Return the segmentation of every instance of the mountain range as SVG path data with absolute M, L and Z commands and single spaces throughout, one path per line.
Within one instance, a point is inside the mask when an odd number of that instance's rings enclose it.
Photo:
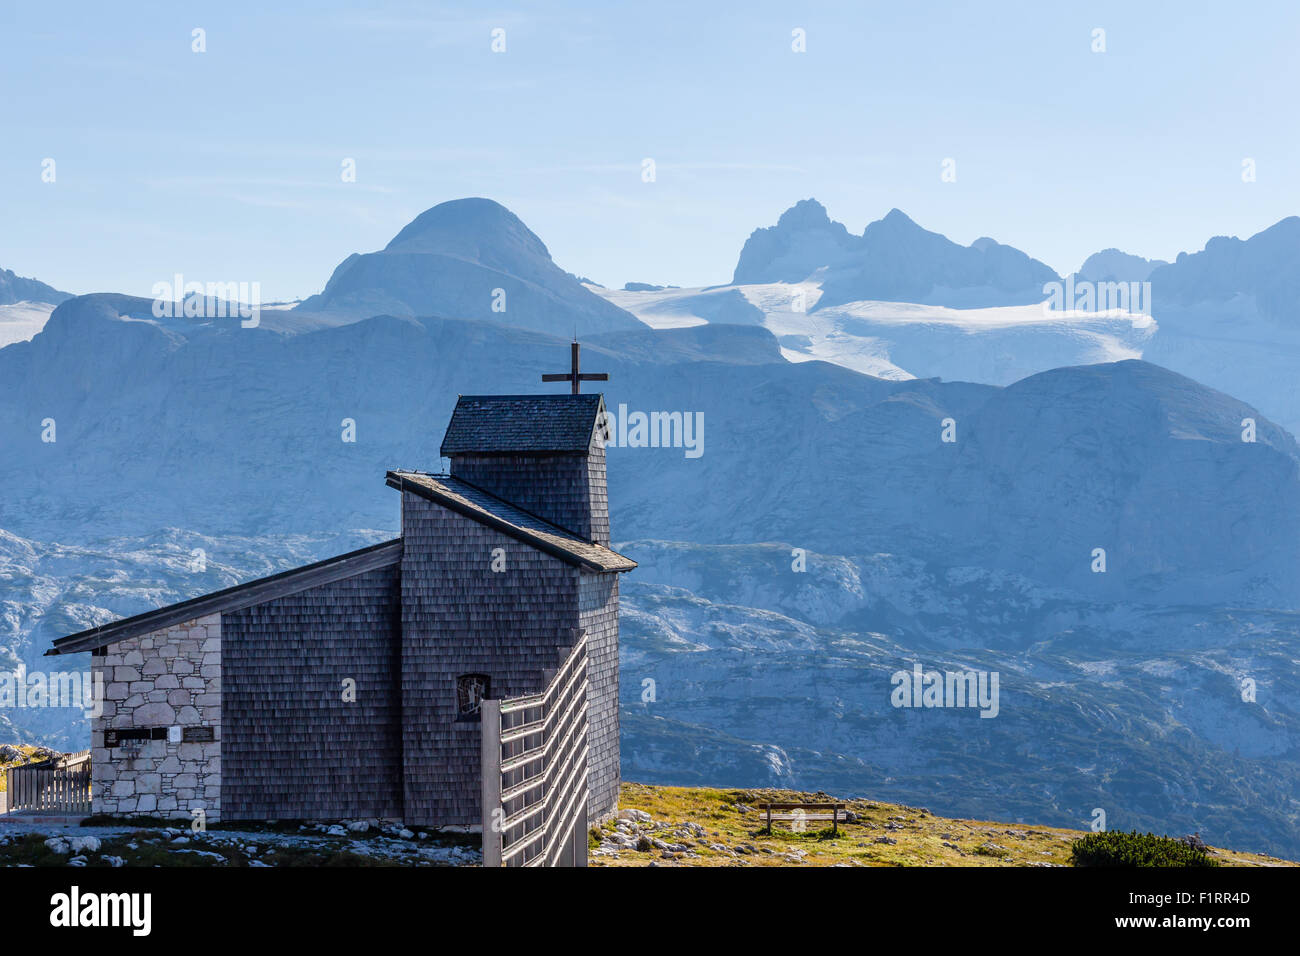
M 1300 450 L 1275 412 L 1138 357 L 1167 331 L 1142 317 L 1013 319 L 1028 303 L 967 310 L 917 301 L 822 305 L 826 287 L 935 297 L 937 289 L 1019 296 L 1047 267 L 992 240 L 961 248 L 893 213 L 855 238 L 810 205 L 745 247 L 734 285 L 709 289 L 602 290 L 562 271 L 519 219 L 489 200 L 461 200 L 426 211 L 380 252 L 345 259 L 322 294 L 247 329 L 236 320 L 155 319 L 150 300 L 101 293 L 61 302 L 38 335 L 0 350 L 0 658 L 36 669 L 51 637 L 392 536 L 399 512 L 382 474 L 391 467 L 437 469 L 441 430 L 459 393 L 545 391 L 540 374 L 564 370 L 578 313 L 585 368 L 612 374 L 604 390 L 610 410 L 703 414 L 702 455 L 679 447 L 609 448 L 614 543 L 641 562 L 625 589 L 623 658 L 625 775 L 649 781 L 816 787 L 904 800 L 963 815 L 1079 825 L 1103 805 L 1115 826 L 1179 827 L 1243 847 L 1296 855 L 1300 767 L 1293 655 L 1300 632 Z M 1005 688 L 999 716 L 892 708 L 889 675 L 913 665 L 999 671 Z M 865 342 L 880 328 L 906 327 L 908 364 L 886 378 L 818 357 L 816 323 L 835 317 Z M 913 372 L 997 330 L 1001 336 L 982 361 L 1019 347 L 1002 367 L 1031 366 L 1093 348 L 1092 360 L 1032 368 L 1008 381 L 946 381 Z M 7 712 L 12 735 L 74 745 L 85 727 L 75 712 Z M 1202 259 L 1222 290 L 1256 275 L 1242 262 L 1277 247 L 1248 240 L 1233 260 Z M 865 252 L 894 234 L 914 258 L 892 279 Z M 1138 269 L 1141 264 L 1107 254 L 1096 269 Z M 791 290 L 808 292 L 807 310 L 788 308 Z M 491 311 L 495 289 L 506 289 L 506 312 Z
M 936 233 L 925 230 L 896 208 L 882 219 L 868 225 L 861 236 L 852 236 L 842 224 L 831 221 L 824 207 L 812 199 L 801 201 L 781 215 L 775 226 L 755 231 L 744 244 L 733 276 L 732 285 L 799 282 L 820 274 L 822 291 L 818 307 L 868 300 L 898 301 L 966 308 L 994 305 L 1018 305 L 1042 302 L 1044 283 L 1059 278 L 1051 268 L 1013 248 L 984 237 L 963 247 Z
M 896 209 L 855 236 L 813 199 L 805 199 L 783 213 L 775 225 L 755 230 L 742 247 L 731 284 L 704 288 L 623 290 L 591 289 L 657 329 L 715 322 L 761 325 L 775 334 L 788 361 L 822 360 L 889 379 L 937 377 L 1005 385 L 1056 367 L 1143 358 L 1250 402 L 1292 432 L 1300 429 L 1300 387 L 1293 372 L 1300 355 L 1300 219 L 1290 217 L 1248 239 L 1212 237 L 1201 252 L 1182 253 L 1171 263 L 1107 248 L 1091 256 L 1067 278 L 1024 253 L 985 237 L 965 247 L 924 229 Z M 1090 284 L 1090 297 L 1052 308 L 1052 282 L 1065 289 Z M 1105 297 L 1122 293 L 1118 309 Z

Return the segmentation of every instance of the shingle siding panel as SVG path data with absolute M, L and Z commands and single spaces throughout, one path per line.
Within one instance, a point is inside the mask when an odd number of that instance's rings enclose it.
M 325 819 L 403 816 L 400 680 L 400 567 L 393 565 L 222 616 L 224 819 Z M 344 701 L 344 680 L 355 680 L 355 702 Z
M 619 715 L 619 652 L 618 575 L 605 573 L 582 573 L 579 597 L 579 626 L 587 633 L 588 673 L 589 818 L 592 823 L 617 809 L 620 780 Z
M 523 455 L 467 455 L 452 459 L 451 474 L 584 539 L 609 546 L 607 504 L 600 525 L 593 523 L 592 463 L 588 457 L 580 455 L 527 456 Z M 600 479 L 604 479 L 603 447 L 600 456 Z
M 591 540 L 606 547 L 610 546 L 611 536 L 608 501 L 605 438 L 602 432 L 594 431 L 591 437 L 586 462 L 586 477 L 589 512 L 587 534 Z
M 458 512 L 507 535 L 575 565 L 603 571 L 628 571 L 635 567 L 635 562 L 587 538 L 581 537 L 459 477 L 406 471 L 392 471 L 387 474 L 387 484 L 404 492 L 412 492 L 450 510 Z M 547 472 L 535 470 L 532 481 L 545 487 L 550 482 Z
M 545 671 L 558 667 L 574 643 L 578 620 L 579 571 L 570 565 L 408 491 L 403 496 L 402 624 L 403 628 L 402 693 L 404 702 L 405 802 L 408 822 L 425 826 L 481 824 L 480 722 L 459 719 L 456 695 L 457 677 L 472 673 L 488 674 L 492 698 L 509 697 L 536 692 L 545 686 Z M 506 570 L 492 571 L 493 550 L 501 548 Z

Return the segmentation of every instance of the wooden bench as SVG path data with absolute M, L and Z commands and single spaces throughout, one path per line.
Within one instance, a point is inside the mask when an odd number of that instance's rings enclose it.
M 759 803 L 756 808 L 766 812 L 766 829 L 770 834 L 773 821 L 787 822 L 804 821 L 824 821 L 829 820 L 832 824 L 833 833 L 838 833 L 838 822 L 848 822 L 846 805 L 842 803 Z

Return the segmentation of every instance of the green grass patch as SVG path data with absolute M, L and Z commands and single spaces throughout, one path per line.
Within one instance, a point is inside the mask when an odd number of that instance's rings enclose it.
M 1074 841 L 1071 846 L 1071 861 L 1074 866 L 1085 867 L 1201 867 L 1220 866 L 1219 862 L 1210 858 L 1205 849 L 1191 845 L 1185 841 L 1133 831 L 1127 833 L 1116 831 L 1089 834 Z

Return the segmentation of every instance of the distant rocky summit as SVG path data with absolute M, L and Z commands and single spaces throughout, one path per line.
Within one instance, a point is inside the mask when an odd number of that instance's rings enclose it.
M 1300 301 L 1300 217 L 1290 216 L 1246 240 L 1223 236 L 1210 238 L 1201 252 L 1179 254 L 1174 263 L 1162 266 L 1150 275 L 1159 305 L 1223 304 L 1240 298 L 1253 301 L 1259 313 L 1266 318 L 1283 321 L 1293 329 Z
M 1109 248 L 1089 256 L 1075 274 L 1076 281 L 1081 280 L 1096 282 L 1139 282 L 1147 280 L 1155 269 L 1169 264 L 1163 260 L 1148 259 L 1127 253 L 1115 248 Z
M 816 275 L 822 279 L 822 293 L 817 308 L 865 300 L 909 302 L 967 308 L 1042 302 L 1044 284 L 1059 278 L 1052 268 L 1020 251 L 985 236 L 964 247 L 939 234 L 926 231 L 897 208 L 867 226 L 861 236 L 851 235 L 843 224 L 831 220 L 822 204 L 807 198 L 783 213 L 775 226 L 756 230 L 745 243 L 732 279 L 734 284 L 800 282 Z
M 334 271 L 323 292 L 302 302 L 295 311 L 365 318 L 384 314 L 402 317 L 431 316 L 479 320 L 572 336 L 644 327 L 639 320 L 586 289 L 578 278 L 555 265 L 543 241 L 509 210 L 490 199 L 467 198 L 443 203 L 426 211 L 402 229 L 382 251 L 348 256 Z
M 62 292 L 36 279 L 20 277 L 10 270 L 0 269 L 0 306 L 14 304 L 20 302 L 31 302 L 57 305 L 72 297 L 71 293 Z

